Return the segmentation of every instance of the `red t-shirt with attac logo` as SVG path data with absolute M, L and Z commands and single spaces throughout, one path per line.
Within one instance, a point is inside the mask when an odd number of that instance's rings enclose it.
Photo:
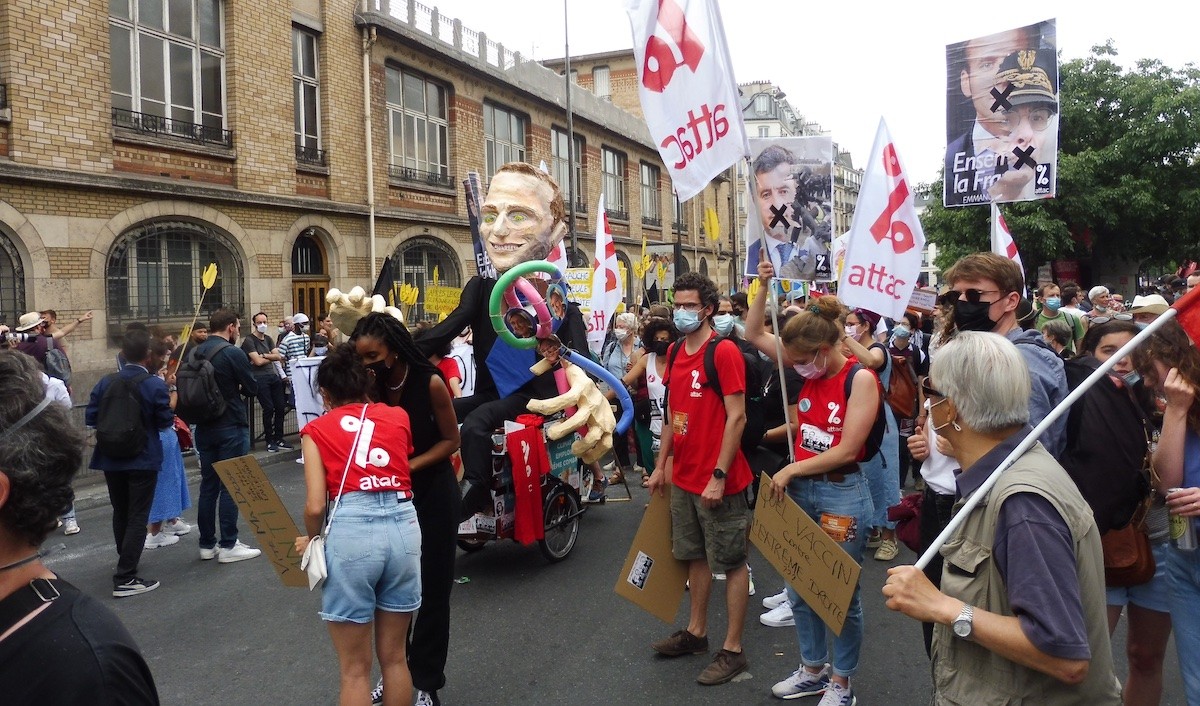
M 342 476 L 346 473 L 344 492 L 402 492 L 411 497 L 409 455 L 413 450 L 409 417 L 404 409 L 380 403 L 370 403 L 359 434 L 363 403 L 355 403 L 341 406 L 306 424 L 301 433 L 310 437 L 316 444 L 326 471 L 326 481 L 329 497 L 334 498 L 342 492 Z M 347 472 L 346 466 L 348 457 L 352 459 Z
M 795 458 L 797 462 L 813 457 L 841 443 L 847 409 L 846 378 L 854 366 L 855 360 L 851 357 L 841 370 L 831 378 L 807 379 L 801 389 L 797 405 L 797 414 L 800 427 L 795 439 Z M 861 460 L 865 447 L 859 451 L 857 460 Z
M 710 386 L 704 368 L 705 349 L 716 342 L 715 334 L 693 354 L 688 355 L 684 339 L 672 345 L 679 348 L 673 363 L 665 373 L 664 381 L 668 386 L 668 413 L 662 422 L 673 427 L 673 484 L 693 494 L 701 494 L 708 484 L 717 465 L 726 421 L 724 402 Z M 745 365 L 743 357 L 736 344 L 722 343 L 716 350 L 714 361 L 722 390 L 727 395 L 745 392 Z M 752 480 L 752 474 L 739 445 L 730 468 L 726 469 L 725 496 L 743 491 Z

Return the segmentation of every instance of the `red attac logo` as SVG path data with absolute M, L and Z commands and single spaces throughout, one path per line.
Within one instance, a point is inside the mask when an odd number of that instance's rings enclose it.
M 916 243 L 910 227 L 902 221 L 893 221 L 894 215 L 904 204 L 910 193 L 906 180 L 900 178 L 889 195 L 888 202 L 884 210 L 871 227 L 870 231 L 877 243 L 887 239 L 896 254 L 901 254 L 915 247 Z M 882 155 L 885 172 L 890 177 L 902 177 L 902 170 L 893 145 L 889 143 L 885 148 Z
M 654 34 L 650 36 L 645 47 L 642 83 L 648 90 L 660 93 L 664 91 L 669 84 L 676 70 L 682 66 L 686 66 L 694 73 L 697 69 L 705 51 L 705 47 L 688 27 L 686 15 L 674 0 L 659 0 L 658 25 L 664 29 L 668 36 L 675 43 L 675 48 L 665 40 Z M 679 60 L 675 55 L 678 48 Z

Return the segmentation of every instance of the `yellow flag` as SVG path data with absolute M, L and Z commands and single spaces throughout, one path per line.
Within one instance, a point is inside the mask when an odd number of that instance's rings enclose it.
M 215 284 L 217 276 L 217 266 L 215 262 L 209 264 L 202 273 L 202 284 L 204 289 L 211 289 Z
M 432 277 L 435 285 L 438 285 L 440 282 L 439 268 L 436 264 L 433 269 Z
M 717 213 L 715 209 L 711 207 L 707 207 L 705 211 L 705 223 L 708 239 L 715 242 L 720 239 L 720 225 Z
M 400 300 L 403 305 L 412 307 L 411 306 L 415 305 L 419 295 L 419 289 L 413 285 L 407 284 L 403 284 L 400 289 Z
M 753 278 L 748 288 L 747 295 L 749 301 L 753 301 L 757 296 L 761 284 L 759 279 Z
M 667 267 L 666 263 L 659 263 L 656 271 L 658 283 L 660 288 L 665 286 L 665 281 L 667 274 Z

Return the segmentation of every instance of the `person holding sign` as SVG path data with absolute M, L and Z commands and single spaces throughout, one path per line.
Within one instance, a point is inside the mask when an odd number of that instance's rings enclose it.
M 311 540 L 322 532 L 329 503 L 337 501 L 326 538 L 328 577 L 323 587 L 320 617 L 326 622 L 341 666 L 341 703 L 367 703 L 374 650 L 378 655 L 389 703 L 411 702 L 412 682 L 406 658 L 406 642 L 413 615 L 421 606 L 421 531 L 414 506 L 409 464 L 413 443 L 409 415 L 402 408 L 367 400 L 374 381 L 351 344 L 332 349 L 317 372 L 317 384 L 328 413 L 308 423 L 301 432 L 307 491 L 304 518 L 306 536 L 296 537 L 295 551 L 302 555 Z
M 846 307 L 835 297 L 828 295 L 815 298 L 783 327 L 781 337 L 785 361 L 806 379 L 798 399 L 794 453 L 796 461 L 775 472 L 771 484 L 773 497 L 781 497 L 785 492 L 857 562 L 862 561 L 867 531 L 874 517 L 869 484 L 859 465 L 866 455 L 866 442 L 880 408 L 879 382 L 874 372 L 858 363 L 852 363 L 842 351 Z M 785 700 L 824 693 L 819 706 L 851 706 L 857 701 L 849 681 L 858 667 L 864 628 L 860 586 L 855 587 L 841 633 L 833 638 L 833 663 L 829 663 L 828 628 L 797 592 L 788 588 L 801 656 L 800 668 L 771 688 L 774 695 Z M 747 320 L 747 339 L 769 356 L 776 357 L 778 348 L 775 336 L 764 330 L 764 312 L 774 268 L 766 261 L 759 263 L 759 287 Z
M 917 566 L 892 567 L 883 591 L 888 607 L 918 620 L 935 622 L 932 650 L 934 703 L 1005 704 L 1017 703 L 1109 705 L 1121 703 L 1120 686 L 1114 674 L 1107 628 L 1104 571 L 1100 537 L 1091 509 L 1068 474 L 1041 444 L 1036 444 L 1003 472 L 985 500 L 973 509 L 960 530 L 940 549 L 945 561 L 939 591 Z M 1030 376 L 1024 358 L 1013 343 L 998 334 L 964 331 L 940 349 L 922 389 L 928 405 L 928 423 L 950 443 L 963 471 L 957 478 L 956 512 L 1030 432 Z

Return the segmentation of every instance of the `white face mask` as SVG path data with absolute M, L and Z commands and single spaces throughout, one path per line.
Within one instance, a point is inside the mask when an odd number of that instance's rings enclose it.
M 327 347 L 319 347 L 313 349 L 313 355 L 318 357 L 325 356 L 328 350 Z
M 266 334 L 269 326 L 265 323 L 261 323 L 256 325 L 256 329 L 258 333 L 262 334 Z
M 846 335 L 852 338 L 857 339 L 857 327 L 854 325 L 846 324 L 844 330 Z
M 626 341 L 630 337 L 631 333 L 628 329 L 622 328 L 614 328 L 613 332 L 616 339 L 621 342 Z

